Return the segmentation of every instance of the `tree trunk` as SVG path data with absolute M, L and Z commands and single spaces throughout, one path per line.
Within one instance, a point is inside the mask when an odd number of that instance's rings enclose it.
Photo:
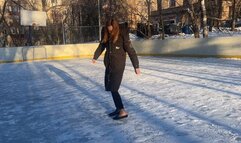
M 223 7 L 223 0 L 219 0 L 219 10 L 218 14 L 220 15 L 218 15 L 219 19 L 222 19 Z M 218 26 L 217 24 L 218 28 L 219 28 L 221 24 L 221 22 L 222 21 L 218 20 Z
M 205 15 L 209 15 L 211 17 L 217 17 L 218 9 L 217 0 L 212 1 L 214 2 L 209 2 L 205 1 L 205 3 L 207 7 L 206 8 L 207 14 Z M 209 18 L 211 19 L 208 19 L 210 23 L 209 24 L 209 32 L 212 32 L 213 26 L 214 28 L 215 20 L 213 18 Z
M 203 38 L 207 38 L 208 37 L 208 33 L 207 20 L 206 9 L 205 4 L 205 0 L 200 0 L 201 6 L 202 18 L 203 32 Z
M 165 36 L 164 25 L 162 13 L 162 0 L 160 0 L 159 7 L 159 17 L 160 19 L 159 23 L 160 21 L 159 25 L 161 25 L 161 29 L 163 30 L 160 30 L 160 37 L 163 41 L 165 38 Z
M 47 4 L 46 0 L 42 0 L 42 11 L 46 11 Z
M 2 15 L 1 19 L 0 20 L 0 24 L 3 23 L 4 19 L 5 11 L 7 3 L 7 0 L 5 1 L 4 2 L 1 15 Z
M 151 31 L 150 22 L 151 8 L 151 0 L 146 0 L 148 11 L 148 18 L 147 23 L 148 29 L 147 30 L 148 34 L 147 37 L 150 38 L 151 36 Z
M 240 16 L 241 12 L 241 0 L 239 0 L 237 3 L 236 8 L 236 13 L 237 11 L 236 16 L 236 17 L 240 17 L 241 15 Z
M 236 15 L 236 0 L 232 0 L 232 20 L 231 31 L 234 31 L 235 27 Z
M 194 6 L 193 5 L 190 1 L 191 0 L 187 0 L 186 2 L 187 6 L 186 7 L 188 8 L 188 12 L 190 16 L 193 29 L 195 39 L 196 38 L 200 38 L 199 31 L 200 31 L 198 25 L 198 18 L 195 14 Z

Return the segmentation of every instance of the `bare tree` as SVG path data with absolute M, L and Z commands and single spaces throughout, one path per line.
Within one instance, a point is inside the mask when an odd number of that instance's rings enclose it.
M 2 24 L 4 20 L 4 18 L 6 7 L 8 0 L 5 0 L 3 5 L 1 9 L 1 12 L 0 15 L 1 13 L 0 24 Z
M 160 30 L 160 37 L 163 41 L 165 39 L 165 35 L 164 28 L 163 16 L 162 9 L 163 9 L 162 0 L 159 0 L 159 19 L 160 17 L 159 21 L 160 19 L 160 24 L 158 25 L 160 25 L 162 30 Z
M 107 0 L 109 1 L 105 1 L 103 4 L 102 12 L 104 13 L 102 18 L 103 19 L 110 17 L 110 16 L 116 18 L 114 19 L 118 19 L 121 22 L 128 21 L 128 11 L 129 5 L 127 4 L 127 0 Z M 103 21 L 105 21 L 104 19 Z
M 186 9 L 187 7 L 187 11 L 190 17 L 191 25 L 192 23 L 192 28 L 194 33 L 194 37 L 196 38 L 200 38 L 199 31 L 200 31 L 199 28 L 199 20 L 198 22 L 199 18 L 199 10 L 194 9 L 194 5 L 192 0 L 185 0 L 184 4 L 185 4 Z
M 2 38 L 5 38 L 5 47 L 6 45 L 11 46 L 18 46 L 20 42 L 16 39 L 18 38 L 16 37 L 19 31 L 20 25 L 19 20 L 12 16 L 13 12 L 16 12 L 15 6 L 16 6 L 20 5 L 16 2 L 11 0 L 5 0 L 3 3 L 3 7 L 1 9 L 1 13 L 0 24 L 2 31 L 1 29 L 2 34 Z M 7 10 L 7 7 L 11 8 Z
M 42 4 L 42 11 L 46 11 L 47 7 L 47 0 L 41 0 Z
M 209 27 L 209 31 L 211 32 L 213 27 L 214 27 L 216 23 L 217 26 L 217 22 L 216 22 L 218 18 L 218 11 L 219 13 L 218 9 L 219 11 L 218 4 L 218 0 L 212 0 L 214 1 L 206 0 L 205 5 L 206 5 L 207 19 L 208 17 Z
M 205 0 L 199 0 L 201 7 L 202 19 L 203 33 L 203 37 L 206 38 L 208 37 L 208 32 L 207 21 L 206 8 L 205 4 Z
M 148 16 L 147 20 L 148 32 L 148 33 L 147 37 L 150 38 L 151 36 L 151 29 L 150 22 L 151 10 L 152 0 L 146 0 L 147 12 L 147 18 Z
M 219 10 L 218 14 L 219 14 L 218 18 L 221 20 L 218 20 L 218 26 L 217 24 L 218 28 L 219 28 L 221 24 L 222 17 L 223 9 L 223 0 L 219 0 L 218 3 L 219 7 L 218 5 Z
M 153 0 L 146 0 L 144 1 L 139 1 L 133 5 L 127 4 L 126 7 L 128 11 L 128 14 L 130 14 L 134 16 L 134 17 L 138 17 L 140 18 L 138 22 L 143 24 L 143 26 L 146 25 L 144 29 L 145 29 L 146 32 L 142 33 L 143 32 L 139 31 L 140 32 L 147 38 L 150 38 L 151 36 L 151 22 L 152 24 L 151 17 L 151 11 L 153 7 L 152 6 L 153 2 L 154 4 Z
M 234 31 L 235 27 L 235 22 L 236 24 L 235 20 L 236 22 L 236 0 L 232 0 L 232 18 L 231 31 Z
M 2 7 L 0 8 L 1 12 L 0 10 L 0 17 L 1 15 L 0 20 L 0 24 L 2 30 L 3 28 L 4 30 L 4 25 L 5 19 L 4 18 L 7 2 L 7 0 L 5 0 Z M 5 33 L 1 30 L 0 33 L 0 47 L 4 47 L 5 45 L 6 35 L 3 34 Z
M 236 0 L 236 18 L 240 18 L 241 16 L 241 0 Z

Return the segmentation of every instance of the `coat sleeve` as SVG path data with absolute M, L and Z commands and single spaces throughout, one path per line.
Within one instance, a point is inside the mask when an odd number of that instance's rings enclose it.
M 98 58 L 102 53 L 105 49 L 105 47 L 103 43 L 100 43 L 95 52 L 94 51 L 94 55 L 93 59 L 97 60 Z
M 128 57 L 129 56 L 133 66 L 135 69 L 138 68 L 139 68 L 139 62 L 136 52 L 131 43 L 129 36 L 129 29 L 127 28 L 123 30 L 124 47 L 125 51 L 128 53 Z
M 94 55 L 93 59 L 97 60 L 98 58 L 102 53 L 105 49 L 105 44 L 101 42 L 103 38 L 104 32 L 104 28 L 102 28 L 101 33 L 101 40 L 95 52 L 94 51 Z

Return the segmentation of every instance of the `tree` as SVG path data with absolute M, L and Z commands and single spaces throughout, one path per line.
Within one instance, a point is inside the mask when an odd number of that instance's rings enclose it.
M 200 37 L 199 32 L 200 31 L 199 28 L 199 20 L 198 22 L 199 18 L 199 9 L 194 9 L 194 4 L 192 0 L 185 0 L 184 3 L 190 18 L 191 23 L 194 34 L 195 39 L 196 38 L 199 38 Z
M 42 4 L 42 11 L 46 11 L 47 7 L 47 0 L 41 0 Z
M 103 11 L 101 12 L 105 13 L 101 16 L 103 16 L 102 19 L 109 18 L 109 17 L 113 17 L 120 21 L 121 22 L 128 21 L 128 9 L 129 7 L 127 3 L 127 0 L 106 0 L 108 1 L 104 1 L 103 6 Z M 104 19 L 103 21 L 105 21 Z
M 218 24 L 217 26 L 220 27 L 222 18 L 223 8 L 223 0 L 219 0 L 218 2 L 219 6 L 218 5 L 219 10 L 218 15 L 219 13 L 218 19 L 219 17 Z
M 4 25 L 5 19 L 4 20 L 5 11 L 7 3 L 7 1 L 5 0 L 2 7 L 0 9 L 0 17 L 1 15 L 0 20 L 0 25 L 2 29 L 4 29 Z M 0 31 L 0 47 L 4 47 L 5 45 L 5 41 L 6 37 L 5 39 L 6 35 L 4 35 L 3 31 Z
M 148 29 L 148 33 L 147 37 L 150 38 L 151 36 L 151 31 L 150 22 L 151 10 L 152 0 L 146 0 L 147 12 L 147 23 Z
M 206 38 L 208 37 L 208 32 L 207 21 L 206 8 L 205 4 L 205 0 L 199 0 L 201 7 L 202 18 L 203 32 L 203 37 Z
M 1 9 L 0 26 L 1 26 L 2 38 L 5 38 L 5 46 L 8 45 L 14 46 L 18 46 L 21 42 L 18 40 L 16 38 L 17 33 L 15 32 L 19 32 L 20 27 L 20 23 L 19 23 L 18 19 L 14 18 L 12 15 L 13 12 L 16 12 L 14 7 L 19 5 L 18 2 L 11 0 L 5 0 Z M 7 7 L 12 9 L 9 9 L 9 13 L 7 10 Z M 10 43 L 12 44 L 9 44 Z
M 214 1 L 207 0 L 206 2 L 205 0 L 206 10 L 207 15 L 209 26 L 209 31 L 211 32 L 213 27 L 214 27 L 216 23 L 217 26 L 217 22 L 216 22 L 219 16 L 218 15 L 219 10 L 218 5 L 218 0 L 212 0 Z
M 151 22 L 152 24 L 151 17 L 151 11 L 153 7 L 152 6 L 153 2 L 154 4 L 153 0 L 145 0 L 141 1 L 138 1 L 137 3 L 130 5 L 132 4 L 127 4 L 126 9 L 128 10 L 128 14 L 130 14 L 134 16 L 134 17 L 138 17 L 141 18 L 137 21 L 142 25 L 145 32 L 141 31 L 138 32 L 141 32 L 146 38 L 150 38 L 151 36 Z
M 236 13 L 237 11 L 236 15 L 237 13 L 236 17 L 238 18 L 241 18 L 241 0 L 237 0 L 236 10 L 237 8 Z
M 162 30 L 160 30 L 160 37 L 163 41 L 165 38 L 164 25 L 162 13 L 163 6 L 162 5 L 162 0 L 159 0 L 159 4 L 158 2 L 159 6 L 159 18 L 160 24 L 158 24 L 162 26 L 161 27 Z
M 4 19 L 5 11 L 8 0 L 5 0 L 3 6 L 2 6 L 0 14 L 1 14 L 0 23 L 1 25 L 3 23 Z
M 236 15 L 236 0 L 232 0 L 232 18 L 231 31 L 234 31 L 235 27 Z

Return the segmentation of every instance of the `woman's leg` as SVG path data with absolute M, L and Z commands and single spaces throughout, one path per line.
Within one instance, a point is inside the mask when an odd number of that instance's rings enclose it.
M 110 92 L 112 93 L 112 97 L 116 108 L 118 110 L 124 109 L 124 107 L 122 101 L 122 100 L 118 91 L 114 91 L 116 92 Z
M 119 92 L 118 94 L 118 90 L 117 92 L 111 92 L 112 94 L 113 99 L 116 107 L 116 111 L 111 114 L 116 115 L 116 116 L 112 119 L 117 120 L 128 117 L 128 113 L 124 110 L 124 108 Z

